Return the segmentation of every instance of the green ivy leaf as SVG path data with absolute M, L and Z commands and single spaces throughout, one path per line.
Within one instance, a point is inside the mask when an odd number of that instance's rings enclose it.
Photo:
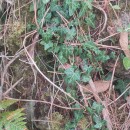
M 94 115 L 94 110 L 92 108 L 88 107 L 86 107 L 86 109 L 92 117 L 93 113 Z
M 70 29 L 66 29 L 66 35 L 67 33 L 66 37 L 66 40 L 73 40 L 76 34 L 76 31 L 74 27 Z
M 93 14 L 92 12 L 88 15 L 90 16 L 86 18 L 85 21 L 87 24 L 88 25 L 93 28 L 95 28 L 95 14 Z
M 67 83 L 70 84 L 75 84 L 75 81 L 80 81 L 80 76 L 81 74 L 79 70 L 76 70 L 72 67 L 68 69 L 66 69 L 64 73 L 66 74 L 66 77 L 65 78 Z
M 66 3 L 69 7 L 69 16 L 72 16 L 75 12 L 80 6 L 78 1 L 72 0 L 66 0 Z
M 128 79 L 124 78 L 126 79 L 121 79 L 117 80 L 117 83 L 115 85 L 115 91 L 116 89 L 119 93 L 123 93 L 126 89 L 127 84 L 129 84 L 129 79 Z M 129 91 L 128 91 L 122 96 L 126 99 L 127 96 L 129 95 Z
M 71 46 L 62 45 L 60 48 L 61 49 L 63 54 L 66 58 L 70 56 L 72 56 L 73 52 L 73 47 Z
M 94 128 L 101 129 L 104 125 L 105 123 L 106 122 L 99 117 L 101 116 L 95 115 L 94 114 L 93 119 L 96 124 L 95 123 Z
M 42 37 L 42 41 L 46 42 L 46 43 L 50 41 L 53 35 L 53 34 L 52 30 L 48 29 L 45 33 L 42 29 L 39 29 L 39 32 Z
M 105 51 L 97 50 L 99 51 L 95 51 L 95 52 L 97 55 L 95 59 L 98 61 L 102 61 L 103 63 L 109 59 L 110 59 L 110 57 L 106 55 L 105 56 Z
M 81 8 L 79 14 L 78 18 L 79 16 L 79 18 L 83 16 L 84 16 L 87 11 L 88 4 L 86 3 L 88 2 L 82 2 L 81 4 Z
M 88 75 L 90 75 L 90 74 L 93 69 L 93 67 L 92 66 L 88 66 L 86 61 L 84 59 L 83 64 L 82 68 L 83 70 L 83 71 L 87 72 Z
M 88 49 L 93 50 L 97 50 L 97 48 L 93 41 L 89 41 L 85 43 L 83 43 L 83 49 L 86 50 Z
M 75 128 L 76 128 L 79 121 L 84 117 L 83 112 L 83 110 L 77 110 L 75 111 L 74 112 L 74 117 L 72 121 L 68 121 L 68 122 L 65 126 L 65 130 L 75 130 Z M 75 108 L 80 108 L 79 104 L 76 104 L 72 106 Z
M 50 23 L 52 15 L 52 13 L 47 13 L 45 21 L 49 23 Z
M 128 57 L 124 57 L 123 60 L 123 64 L 126 70 L 130 69 L 130 59 Z
M 69 120 L 65 126 L 65 130 L 75 130 L 76 124 L 75 122 L 70 121 Z
M 50 10 L 54 12 L 57 11 L 61 11 L 62 10 L 61 6 L 56 4 L 57 3 L 51 2 L 50 6 Z
M 56 43 L 54 43 L 53 46 L 53 51 L 54 53 L 58 53 L 60 49 L 59 45 L 58 47 Z
M 42 0 L 43 3 L 46 4 L 51 0 Z
M 63 53 L 63 52 L 60 51 L 58 55 L 58 57 L 61 63 L 63 63 L 63 64 L 67 62 L 67 60 Z
M 74 111 L 74 113 L 75 121 L 78 122 L 82 117 L 83 119 L 83 111 L 79 110 L 80 111 Z
M 66 91 L 66 92 L 71 94 L 72 97 L 77 98 L 77 93 L 76 89 L 72 88 L 74 87 L 67 86 Z
M 38 23 L 41 24 L 41 20 L 43 17 L 45 13 L 45 4 L 44 4 L 41 2 L 39 2 L 38 9 Z
M 127 32 L 130 32 L 130 24 L 128 24 L 125 28 L 126 33 Z
M 85 83 L 89 81 L 90 80 L 90 76 L 87 74 L 83 74 L 81 77 L 81 81 L 83 81 Z
M 119 5 L 115 5 L 111 7 L 114 9 L 119 10 L 121 9 Z
M 34 7 L 33 3 L 31 3 L 29 11 L 32 12 L 34 11 Z
M 47 43 L 44 43 L 44 49 L 47 50 L 53 47 L 53 43 L 51 42 Z
M 104 107 L 100 104 L 96 102 L 94 102 L 92 106 L 93 109 L 99 114 L 102 112 L 103 108 Z
M 82 48 L 76 47 L 74 47 L 74 52 L 75 56 L 78 56 L 82 54 Z
M 88 1 L 84 1 L 86 2 L 89 9 L 91 10 L 92 8 L 92 4 L 93 0 L 86 0 Z

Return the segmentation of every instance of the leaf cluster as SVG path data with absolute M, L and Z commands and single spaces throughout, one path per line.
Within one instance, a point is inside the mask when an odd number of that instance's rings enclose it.
M 77 126 L 79 121 L 84 117 L 83 110 L 77 110 L 73 111 L 73 117 L 74 115 L 73 120 L 67 122 L 65 126 L 65 130 L 75 130 L 75 129 Z M 81 107 L 77 104 L 76 104 L 73 106 L 79 108 Z
M 0 122 L 0 130 L 5 130 L 3 129 L 10 130 L 27 130 L 26 126 L 25 117 L 24 118 L 25 114 L 23 112 L 24 109 L 17 109 L 13 111 L 10 111 L 6 109 L 16 102 L 17 101 L 11 100 L 2 100 L 0 103 L 0 112 L 1 110 L 0 117 L 1 117 Z
M 67 85 L 65 90 L 72 95 L 75 99 L 79 98 L 77 93 L 76 82 L 82 82 L 84 83 L 88 82 L 93 73 L 93 72 L 97 72 L 102 71 L 101 64 L 105 62 L 110 58 L 106 55 L 104 51 L 98 48 L 91 37 L 88 31 L 88 27 L 89 28 L 95 29 L 95 22 L 96 18 L 94 13 L 92 4 L 93 0 L 82 1 L 70 0 L 40 0 L 37 3 L 37 10 L 38 16 L 37 20 L 39 25 L 38 32 L 40 34 L 41 40 L 40 44 L 43 46 L 45 51 L 49 54 L 53 55 L 57 61 L 56 63 L 57 71 L 60 71 L 64 74 L 60 76 L 65 81 Z M 87 108 L 93 118 L 94 125 L 91 129 L 105 129 L 105 123 L 102 119 L 100 115 L 102 110 L 102 106 L 100 104 L 94 103 L 91 108 Z M 84 118 L 83 109 L 78 111 L 73 111 L 73 119 L 68 121 L 68 122 L 65 126 L 65 130 L 74 130 L 78 126 L 78 122 Z M 67 68 L 64 68 L 64 64 L 67 64 L 71 67 Z M 30 8 L 30 11 L 33 11 L 33 4 Z M 61 64 L 63 68 L 58 69 Z M 77 56 L 81 60 L 77 61 Z M 79 107 L 76 103 L 74 107 Z
M 90 129 L 90 130 L 94 130 L 98 129 L 103 130 L 107 130 L 106 127 L 106 121 L 102 119 L 101 115 L 102 109 L 103 111 L 103 106 L 100 104 L 96 102 L 93 102 L 92 107 L 87 107 L 87 110 L 91 116 L 93 120 L 94 124 Z
M 41 27 L 37 30 L 41 37 L 41 42 L 39 43 L 43 46 L 45 51 L 49 54 L 55 54 L 57 59 L 57 67 L 62 64 L 64 67 L 64 64 L 69 64 L 71 67 L 67 69 L 63 69 L 62 72 L 63 73 L 62 77 L 68 85 L 66 91 L 70 93 L 75 97 L 77 97 L 76 94 L 76 81 L 85 83 L 88 82 L 93 72 L 97 72 L 102 70 L 101 66 L 99 64 L 103 63 L 109 59 L 109 56 L 105 55 L 105 51 L 100 50 L 95 44 L 92 39 L 87 33 L 88 33 L 86 28 L 90 27 L 95 28 L 95 15 L 93 12 L 92 4 L 93 0 L 82 1 L 68 0 L 49 0 L 43 1 L 45 0 L 39 0 L 39 2 L 37 2 L 37 7 L 38 17 L 37 21 L 40 26 Z M 76 57 L 80 57 L 78 58 L 81 59 L 81 64 L 77 65 L 76 62 Z M 81 27 L 85 28 L 85 34 L 82 34 L 81 30 L 80 29 Z M 32 4 L 29 11 L 33 11 L 33 5 Z M 77 46 L 76 43 L 81 43 Z M 82 63 L 82 68 L 80 67 L 81 65 Z M 74 43 L 74 45 L 70 44 Z

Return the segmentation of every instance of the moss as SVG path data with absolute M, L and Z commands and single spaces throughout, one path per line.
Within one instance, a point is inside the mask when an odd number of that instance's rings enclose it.
M 63 120 L 63 116 L 58 112 L 54 112 L 53 114 L 52 112 L 52 118 L 51 129 L 54 130 L 62 130 L 62 127 L 63 123 L 62 125 Z
M 13 10 L 12 14 L 14 14 L 15 18 L 10 16 L 9 21 L 7 28 L 6 38 L 7 38 L 5 42 L 6 42 L 6 47 L 7 45 L 8 50 L 14 54 L 22 45 L 22 40 L 21 35 L 24 34 L 27 27 L 27 25 L 31 23 L 34 16 L 34 14 L 30 13 L 29 10 L 30 4 L 28 4 L 28 2 L 24 0 L 18 1 L 20 2 L 16 1 L 15 3 L 15 7 L 14 5 L 15 10 Z
M 9 49 L 10 50 L 14 50 L 15 49 L 16 50 L 15 46 L 16 47 L 20 47 L 21 43 L 20 37 L 21 35 L 24 31 L 26 27 L 25 28 L 25 24 L 19 21 L 15 21 L 16 22 L 12 22 L 14 23 L 9 25 L 9 29 L 8 33 L 9 31 L 7 42 Z
M 78 122 L 78 126 L 81 130 L 85 130 L 86 129 L 88 124 L 88 120 L 84 117 Z

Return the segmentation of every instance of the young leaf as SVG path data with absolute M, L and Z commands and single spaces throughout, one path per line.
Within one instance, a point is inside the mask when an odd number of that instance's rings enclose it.
M 93 0 L 86 0 L 88 1 L 84 1 L 86 2 L 89 9 L 91 10 L 92 8 L 92 4 Z
M 75 35 L 76 35 L 76 31 L 74 27 L 70 29 L 65 30 L 68 32 L 66 32 L 67 36 L 66 34 L 66 40 L 73 40 Z
M 77 98 L 77 92 L 75 88 L 69 86 L 66 88 L 66 92 L 71 94 L 72 97 Z
M 82 2 L 81 4 L 81 8 L 79 14 L 79 18 L 83 16 L 84 16 L 87 11 L 88 3 L 86 2 Z
M 96 124 L 95 123 L 94 128 L 101 129 L 104 125 L 105 123 L 106 122 L 99 117 L 101 116 L 95 115 L 94 114 L 93 119 Z
M 44 49 L 47 50 L 53 47 L 53 43 L 51 42 L 47 43 L 44 43 Z
M 80 80 L 80 76 L 81 74 L 79 70 L 75 70 L 75 69 L 71 67 L 72 68 L 66 69 L 64 73 L 66 74 L 66 77 L 65 78 L 67 83 L 70 84 L 75 84 L 75 81 L 79 81 Z
M 60 51 L 58 54 L 58 57 L 61 63 L 63 63 L 63 64 L 67 62 L 67 58 L 64 56 L 63 52 Z
M 123 64 L 126 70 L 130 69 L 130 59 L 128 57 L 124 57 L 123 62 Z
M 61 11 L 62 9 L 62 7 L 61 6 L 56 4 L 57 3 L 51 2 L 50 5 L 50 10 L 54 12 L 57 11 Z
M 116 90 L 120 93 L 122 94 L 126 89 L 127 84 L 129 84 L 129 79 L 121 79 L 117 80 L 117 83 L 115 85 L 115 90 Z M 129 91 L 128 91 L 122 96 L 125 98 L 129 95 Z
M 30 6 L 30 10 L 28 11 L 33 12 L 34 11 L 34 7 L 33 2 Z
M 102 112 L 103 108 L 104 107 L 100 104 L 96 102 L 94 102 L 92 106 L 93 109 L 99 114 Z
M 87 74 L 83 74 L 81 77 L 81 81 L 85 83 L 89 81 L 90 80 L 90 76 Z
M 95 28 L 95 14 L 93 14 L 92 12 L 88 15 L 90 16 L 85 19 L 85 20 L 87 24 L 88 25 L 93 28 Z
M 51 0 L 42 0 L 43 3 L 46 4 Z
M 119 5 L 115 5 L 111 7 L 114 9 L 119 10 L 121 9 Z
M 79 2 L 74 0 L 66 0 L 66 3 L 69 7 L 69 16 L 72 16 L 75 12 L 80 6 L 79 7 Z

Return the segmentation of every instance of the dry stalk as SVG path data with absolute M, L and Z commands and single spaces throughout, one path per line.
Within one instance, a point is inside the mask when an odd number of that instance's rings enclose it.
M 5 76 L 7 72 L 9 67 L 19 56 L 20 55 L 15 55 L 6 65 L 4 68 L 2 73 L 1 74 L 1 80 L 0 93 L 0 100 L 2 100 L 3 90 L 4 82 Z
M 113 101 L 106 106 L 108 106 L 114 103 L 122 97 L 130 88 L 130 82 L 127 86 L 127 89 L 117 98 Z
M 101 34 L 103 32 L 106 27 L 108 18 L 107 19 L 107 15 L 103 8 L 102 8 L 98 6 L 94 5 L 92 6 L 94 7 L 100 11 L 101 11 L 104 16 L 104 23 L 102 28 L 100 32 L 98 33 Z
M 107 122 L 107 126 L 108 130 L 112 130 L 112 123 L 109 115 L 110 115 L 107 107 L 103 108 L 102 112 L 104 120 Z M 104 103 L 106 107 L 106 102 L 104 102 Z
M 79 89 L 83 97 L 84 103 L 87 108 L 88 104 L 88 103 L 85 97 L 84 91 L 82 86 L 77 82 L 76 82 L 79 87 Z
M 37 19 L 37 7 L 36 0 L 33 0 L 34 8 L 34 16 L 35 22 L 37 27 L 39 28 L 38 22 Z
M 5 99 L 16 100 L 16 101 L 29 102 L 42 103 L 43 103 L 47 104 L 52 105 L 52 103 L 50 102 L 45 101 L 41 100 L 31 100 L 23 99 L 19 99 L 7 97 L 5 97 Z M 81 108 L 74 108 L 61 106 L 53 103 L 53 107 L 54 106 L 62 109 L 71 110 L 81 110 Z
M 16 80 L 16 84 L 15 82 L 6 92 L 3 93 L 4 98 L 13 88 L 14 90 L 14 88 L 17 84 L 23 80 L 23 77 L 21 78 L 17 81 Z
M 119 56 L 118 56 L 114 65 L 114 66 L 112 74 L 111 80 L 109 88 L 109 98 L 111 93 L 112 88 L 112 84 L 114 79 L 115 70 L 119 59 Z
M 89 82 L 89 84 L 93 92 L 94 97 L 98 103 L 102 103 L 102 100 L 100 98 L 96 89 L 96 87 L 92 79 L 90 79 Z
M 68 93 L 66 93 L 63 89 L 59 87 L 54 83 L 44 74 L 42 72 L 37 65 L 28 52 L 28 51 L 25 45 L 26 43 L 27 38 L 31 36 L 32 34 L 30 34 L 26 36 L 23 41 L 23 45 L 25 52 L 27 55 L 29 59 L 29 63 L 30 61 L 31 63 L 35 68 L 37 71 L 38 72 L 42 75 L 40 76 L 44 76 L 42 77 L 47 80 L 49 83 L 62 92 L 69 97 L 78 104 L 84 108 L 85 107 L 81 104 Z M 33 34 L 36 33 L 36 32 L 35 30 Z

